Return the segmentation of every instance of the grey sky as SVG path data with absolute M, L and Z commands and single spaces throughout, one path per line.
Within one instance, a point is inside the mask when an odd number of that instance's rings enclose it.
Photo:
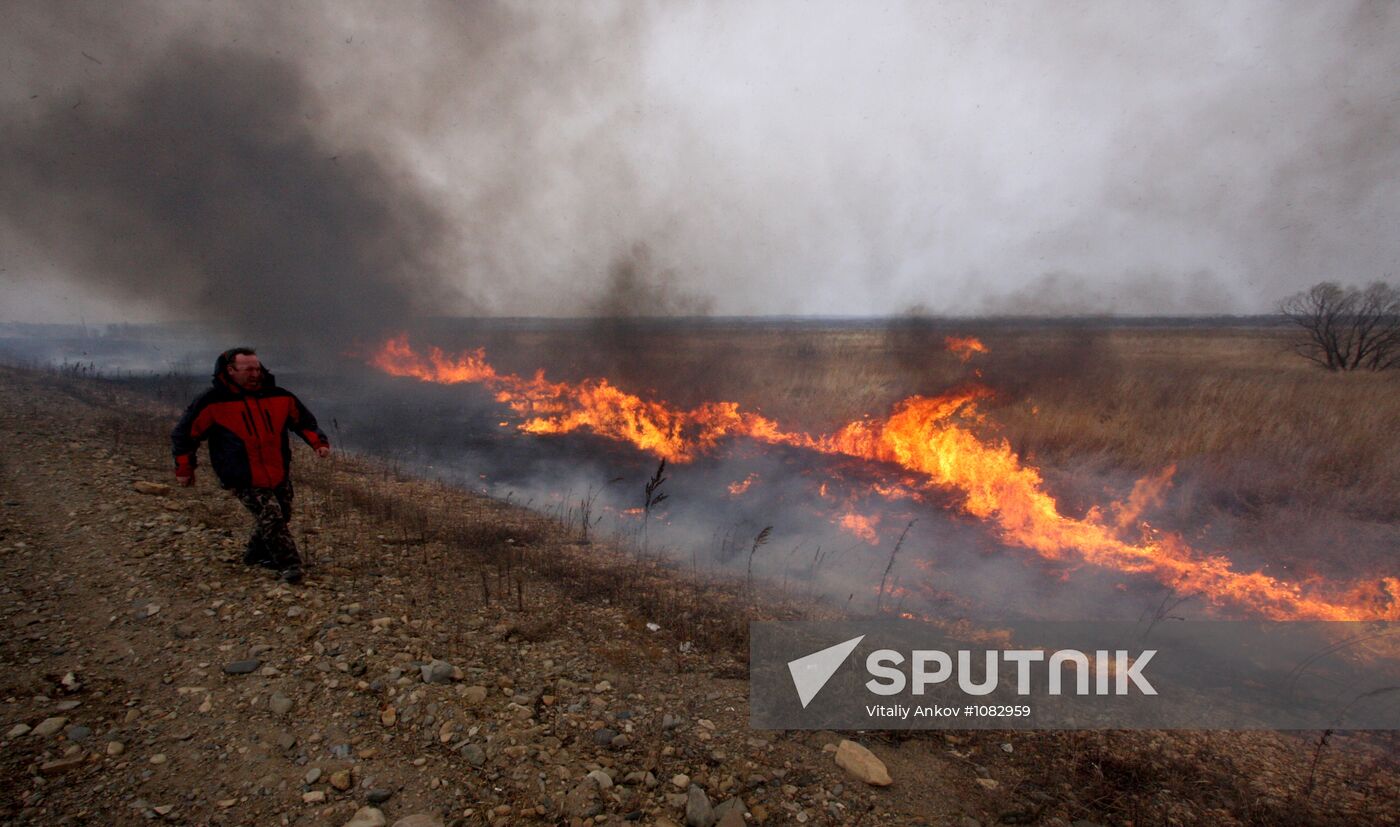
M 1389 3 L 862 3 L 452 4 L 38 4 L 7 5 L 0 98 L 9 187 L 0 221 L 0 320 L 137 320 L 215 315 L 248 268 L 268 267 L 247 313 L 336 294 L 315 321 L 367 325 L 362 308 L 517 315 L 705 311 L 723 314 L 894 314 L 916 307 L 935 313 L 1262 312 L 1284 294 L 1325 277 L 1354 282 L 1397 276 L 1400 259 L 1400 5 Z M 219 154 L 180 197 L 225 200 L 225 183 L 311 167 L 286 203 L 297 213 L 324 211 L 334 219 L 261 221 L 225 238 L 239 206 L 265 203 L 267 186 L 242 189 L 221 209 L 171 207 L 169 189 L 131 183 L 130 167 L 181 177 L 191 160 L 145 162 L 141 146 Z M 136 126 L 178 106 L 205 114 L 146 135 Z M 222 109 L 247 74 L 257 93 Z M 205 126 L 231 134 L 182 140 Z M 191 107 L 178 102 L 204 90 L 214 97 Z M 316 282 L 280 292 L 289 279 Z

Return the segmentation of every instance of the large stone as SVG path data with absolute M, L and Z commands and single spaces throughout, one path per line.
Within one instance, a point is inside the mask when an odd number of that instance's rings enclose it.
M 461 753 L 466 760 L 474 767 L 480 767 L 486 762 L 487 758 L 486 754 L 482 747 L 476 744 L 467 744 L 461 748 Z
M 850 740 L 842 740 L 838 746 L 835 755 L 835 763 L 860 781 L 877 786 L 886 786 L 891 784 L 892 780 L 884 763 L 866 748 Z
M 169 485 L 144 481 L 137 481 L 132 483 L 132 488 L 139 493 L 150 495 L 162 496 L 170 493 L 171 489 Z
M 593 732 L 593 740 L 595 744 L 602 745 L 609 745 L 618 734 L 616 731 L 608 728 L 601 728 Z
M 707 794 L 700 786 L 693 784 L 689 788 L 686 800 L 685 813 L 687 827 L 712 827 L 715 823 L 715 814 Z
M 269 701 L 269 708 L 274 714 L 283 715 L 287 714 L 293 708 L 294 704 L 291 698 L 281 692 L 274 692 Z
M 393 823 L 392 827 L 443 827 L 442 822 L 436 817 L 432 815 L 419 813 L 406 816 Z
M 44 720 L 33 728 L 30 732 L 30 736 L 45 737 L 52 736 L 59 732 L 66 724 L 68 719 L 65 717 L 51 717 Z
M 425 683 L 433 683 L 438 684 L 449 683 L 452 679 L 454 670 L 450 663 L 436 659 L 420 667 L 422 679 Z
M 362 807 L 353 814 L 352 818 L 342 827 L 385 827 L 387 821 L 382 811 L 373 807 Z
M 39 773 L 46 777 L 57 776 L 82 766 L 85 760 L 81 754 L 77 756 L 50 761 L 41 764 L 39 768 Z
M 223 670 L 226 674 L 235 675 L 249 674 L 257 670 L 261 665 L 261 661 L 256 659 L 249 659 L 231 662 L 223 666 Z

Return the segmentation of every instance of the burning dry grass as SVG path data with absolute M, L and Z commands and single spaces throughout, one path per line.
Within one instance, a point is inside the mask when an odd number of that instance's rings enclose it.
M 1182 393 L 1189 379 L 1207 370 L 1182 365 L 1178 353 L 1103 346 L 1104 331 L 1086 338 L 1081 330 L 1069 341 L 1074 358 L 1047 359 L 1054 350 L 1039 340 L 1034 350 L 1012 348 L 1008 358 L 962 377 L 960 384 L 935 396 L 910 395 L 895 404 L 889 417 L 858 417 L 820 436 L 805 432 L 724 397 L 752 393 L 739 376 L 704 384 L 715 396 L 685 406 L 627 391 L 612 377 L 557 382 L 538 370 L 531 378 L 496 368 L 482 349 L 453 355 L 436 348 L 415 352 L 405 335 L 384 343 L 371 362 L 391 374 L 440 383 L 482 383 L 523 419 L 518 428 L 533 434 L 559 434 L 581 429 L 634 445 L 664 459 L 687 462 L 733 436 L 899 466 L 924 480 L 918 485 L 955 493 L 963 510 L 995 526 L 1004 541 L 1055 561 L 1073 556 L 1120 572 L 1149 573 L 1171 588 L 1205 595 L 1213 602 L 1235 602 L 1264 616 L 1279 619 L 1361 619 L 1395 616 L 1399 584 L 1386 567 L 1362 569 L 1358 582 L 1329 594 L 1307 593 L 1288 578 L 1240 570 L 1229 557 L 1199 553 L 1176 532 L 1166 535 L 1138 519 L 1144 507 L 1157 505 L 1160 490 L 1179 460 L 1194 462 L 1197 476 L 1208 476 L 1216 465 L 1260 467 L 1235 454 L 1236 445 L 1213 432 L 1186 429 L 1200 419 L 1180 412 L 1222 403 L 1209 395 Z M 1063 506 L 1063 494 L 1047 491 L 1034 449 L 1036 425 L 1052 416 L 1042 413 L 1041 397 L 1069 413 L 1056 420 L 1097 419 L 1102 435 L 1120 403 L 1116 391 L 1152 410 L 1172 410 L 1175 418 L 1148 420 L 1176 434 L 1151 434 L 1146 427 L 1127 428 L 1133 447 L 1146 440 L 1166 444 L 1166 469 L 1140 479 L 1126 502 Z M 1060 465 L 1134 467 L 1143 457 L 1077 445 L 1074 456 Z M 976 338 L 950 337 L 935 343 L 923 336 L 929 354 L 950 352 L 959 365 L 988 350 Z M 884 362 L 910 366 L 911 335 L 901 330 Z M 1007 425 L 980 412 L 990 398 L 1001 412 L 1029 411 L 1030 418 Z M 872 378 L 839 398 L 849 401 L 881 384 Z M 1258 421 L 1251 409 L 1233 409 L 1235 421 Z M 1120 365 L 1135 359 L 1143 365 L 1125 372 Z M 1098 412 L 1084 401 L 1108 400 Z M 1296 479 L 1293 470 L 1277 466 L 1278 473 Z M 1018 452 L 1009 440 L 1012 434 L 1024 444 Z M 879 377 L 873 364 L 861 376 Z M 908 386 L 928 380 L 915 373 Z M 1038 368 L 1018 363 L 1039 358 Z M 1226 397 L 1236 407 L 1246 400 Z M 1187 345 L 1203 337 L 1184 336 Z M 1262 459 L 1265 468 L 1280 457 Z M 849 375 L 827 369 L 826 376 Z M 700 353 L 693 360 L 709 364 Z
M 590 330 L 493 334 L 476 337 L 498 369 L 528 375 L 543 367 L 556 382 L 606 376 L 620 388 L 686 408 L 723 398 L 794 428 L 820 434 L 867 415 L 882 416 L 907 395 L 939 395 L 979 374 L 996 395 L 983 405 L 991 413 L 987 431 L 1005 437 L 1024 459 L 1052 467 L 1110 466 L 1141 475 L 1171 464 L 1204 471 L 1246 509 L 1290 504 L 1336 509 L 1368 519 L 1400 520 L 1400 393 L 1400 372 L 1354 376 L 1320 371 L 1291 352 L 1292 331 L 1274 327 L 1197 328 L 1011 327 L 958 330 L 955 342 L 974 332 L 989 352 L 948 348 L 949 329 L 916 323 L 894 323 L 884 327 L 748 325 L 647 329 L 635 333 L 648 347 L 633 347 L 630 336 L 595 337 Z
M 1204 333 L 1181 331 L 1042 331 L 984 335 L 991 351 L 971 362 L 996 395 L 983 405 L 989 414 L 988 432 L 1006 437 L 1018 454 L 1031 463 L 1071 468 L 1087 464 L 1111 466 L 1142 475 L 1172 464 L 1207 471 L 1215 482 L 1245 503 L 1324 505 L 1371 519 L 1400 520 L 1400 386 L 1400 373 L 1362 376 L 1330 374 L 1305 363 L 1287 351 L 1288 333 L 1242 329 Z M 805 354 L 776 352 L 766 360 L 747 357 L 726 373 L 735 399 L 760 405 L 766 415 L 819 429 L 866 415 L 881 415 L 906 394 L 943 392 L 968 378 L 957 357 L 928 342 L 919 360 L 916 345 L 873 333 L 864 336 L 838 335 Z

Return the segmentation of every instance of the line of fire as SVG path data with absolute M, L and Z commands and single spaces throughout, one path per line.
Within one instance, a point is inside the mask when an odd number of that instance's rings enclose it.
M 514 418 L 514 428 L 523 435 L 550 436 L 584 431 L 680 466 L 725 451 L 742 441 L 761 447 L 782 447 L 861 463 L 868 474 L 860 480 L 822 480 L 812 491 L 814 498 L 843 498 L 834 488 L 862 485 L 859 495 L 923 506 L 923 514 L 945 508 L 974 521 L 1002 546 L 1054 563 L 1156 582 L 1178 594 L 1201 596 L 1215 616 L 1278 620 L 1368 621 L 1400 619 L 1400 578 L 1384 574 L 1340 583 L 1313 577 L 1296 581 L 1239 566 L 1228 549 L 1197 549 L 1178 534 L 1155 527 L 1144 515 L 1161 502 L 1173 479 L 1173 466 L 1140 478 L 1123 497 L 1072 515 L 1062 508 L 1037 467 L 1021 459 L 1006 440 L 987 435 L 993 425 L 978 405 L 997 393 L 978 379 L 978 372 L 941 395 L 906 397 L 885 416 L 855 420 L 829 433 L 806 433 L 727 401 L 715 401 L 684 409 L 637 395 L 604 378 L 570 382 L 550 381 L 542 369 L 528 377 L 496 370 L 483 348 L 450 354 L 437 347 L 415 347 L 406 333 L 384 340 L 366 359 L 385 374 L 445 385 L 483 385 Z M 832 521 L 863 542 L 878 544 L 881 517 L 845 508 Z M 975 337 L 948 337 L 945 347 L 965 365 L 989 348 Z M 730 497 L 741 498 L 763 479 L 751 473 L 727 485 Z M 881 582 L 879 593 L 900 596 L 921 590 L 918 582 L 892 586 Z

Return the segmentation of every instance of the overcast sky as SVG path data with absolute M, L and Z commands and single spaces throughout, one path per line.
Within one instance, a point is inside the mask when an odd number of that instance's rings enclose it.
M 235 313 L 285 326 L 301 319 L 358 326 L 426 311 L 497 314 L 685 313 L 746 314 L 1210 313 L 1268 311 L 1281 296 L 1324 278 L 1361 282 L 1400 274 L 1400 3 L 1321 2 L 685 3 L 56 3 L 6 3 L 0 105 L 5 180 L 0 188 L 0 320 L 146 321 Z

